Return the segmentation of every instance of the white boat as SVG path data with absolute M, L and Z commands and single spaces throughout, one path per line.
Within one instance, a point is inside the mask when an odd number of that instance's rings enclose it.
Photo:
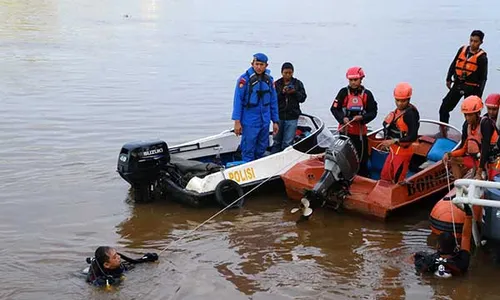
M 130 183 L 134 192 L 136 201 L 148 201 L 154 199 L 170 198 L 194 206 L 201 206 L 215 199 L 220 204 L 226 206 L 243 195 L 243 188 L 253 187 L 265 180 L 271 181 L 277 179 L 297 163 L 318 155 L 324 153 L 329 146 L 334 136 L 321 119 L 314 116 L 302 114 L 298 121 L 297 133 L 293 145 L 278 153 L 267 155 L 262 158 L 248 162 L 241 161 L 241 155 L 239 149 L 241 137 L 235 135 L 232 129 L 224 131 L 218 134 L 180 144 L 169 148 L 165 142 L 160 140 L 132 142 L 124 145 L 121 150 L 119 156 L 117 170 L 123 179 Z M 270 146 L 272 143 L 272 131 L 270 127 Z M 242 205 L 242 200 L 237 204 Z

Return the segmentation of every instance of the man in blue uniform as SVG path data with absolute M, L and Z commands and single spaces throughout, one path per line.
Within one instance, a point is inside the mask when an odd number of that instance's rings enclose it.
M 247 162 L 263 157 L 266 150 L 269 145 L 269 124 L 272 119 L 273 125 L 273 134 L 276 135 L 278 131 L 278 124 L 279 120 L 278 109 L 277 94 L 274 85 L 273 79 L 270 75 L 270 71 L 266 69 L 268 65 L 268 59 L 266 55 L 262 53 L 258 53 L 253 56 L 251 67 L 243 74 L 238 79 L 235 90 L 232 118 L 234 121 L 234 134 L 242 136 L 241 143 L 242 160 Z

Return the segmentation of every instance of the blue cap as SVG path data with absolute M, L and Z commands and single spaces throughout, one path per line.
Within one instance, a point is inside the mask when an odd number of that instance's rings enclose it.
M 268 58 L 265 54 L 261 53 L 257 53 L 253 55 L 254 60 L 261 62 L 266 63 L 268 62 Z

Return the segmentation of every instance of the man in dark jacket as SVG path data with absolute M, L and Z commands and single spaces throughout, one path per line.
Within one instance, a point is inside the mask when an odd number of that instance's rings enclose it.
M 488 67 L 488 59 L 485 51 L 480 48 L 484 38 L 484 33 L 479 30 L 473 30 L 470 36 L 469 46 L 463 45 L 458 51 L 449 68 L 446 79 L 446 85 L 449 90 L 442 102 L 439 112 L 441 122 L 449 123 L 450 113 L 456 106 L 462 97 L 466 98 L 472 95 L 482 97 L 487 79 Z
M 299 80 L 293 77 L 294 69 L 293 65 L 289 62 L 285 62 L 281 69 L 282 77 L 274 83 L 278 96 L 279 118 L 279 131 L 274 137 L 274 141 L 271 152 L 276 153 L 281 151 L 292 144 L 294 139 L 299 116 L 301 114 L 300 103 L 305 102 L 307 95 L 303 83 Z

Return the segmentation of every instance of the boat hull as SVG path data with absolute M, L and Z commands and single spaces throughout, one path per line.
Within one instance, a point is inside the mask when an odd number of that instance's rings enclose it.
M 441 191 L 447 187 L 446 170 L 441 162 L 440 162 L 420 174 L 416 174 L 408 178 L 405 182 L 397 184 L 382 180 L 374 180 L 356 175 L 350 188 L 350 193 L 343 202 L 344 209 L 385 219 L 391 211 L 410 204 Z M 302 162 L 298 163 L 293 169 L 283 175 L 282 178 L 285 184 L 285 189 L 288 197 L 293 200 L 298 201 L 303 197 L 306 191 L 312 190 L 324 171 L 324 164 L 321 158 L 315 158 Z M 304 174 L 304 176 L 297 176 L 297 174 Z
M 325 151 L 334 137 L 321 119 L 302 113 L 299 119 L 294 144 L 280 152 L 268 155 L 253 161 L 242 161 L 239 149 L 241 137 L 235 135 L 232 130 L 227 130 L 222 133 L 180 144 L 169 148 L 165 142 L 160 140 L 132 142 L 124 145 L 120 152 L 118 161 L 117 170 L 121 177 L 131 184 L 137 202 L 144 202 L 164 197 L 196 207 L 211 203 L 215 200 L 224 207 L 237 198 L 231 200 L 221 196 L 224 191 L 225 195 L 230 185 L 237 193 L 265 182 L 273 182 L 296 163 L 319 155 Z M 269 137 L 271 143 L 273 136 L 270 130 Z
M 409 175 L 404 181 L 396 183 L 359 176 L 355 176 L 349 189 L 350 194 L 343 200 L 342 208 L 348 210 L 382 219 L 387 218 L 392 211 L 404 207 L 447 189 L 449 184 L 453 184 L 453 177 L 449 175 L 444 165 L 440 159 L 443 154 L 431 150 L 438 139 L 429 135 L 421 135 L 413 145 L 414 153 L 410 167 Z M 300 162 L 282 176 L 285 186 L 287 196 L 294 201 L 299 201 L 308 191 L 312 191 L 324 172 L 324 157 L 319 157 Z M 374 132 L 369 135 L 368 139 L 371 158 L 375 157 L 374 152 L 376 147 L 383 139 Z M 372 178 L 378 177 L 385 158 L 380 162 L 371 164 Z M 454 140 L 456 144 L 459 140 L 459 131 L 454 128 Z M 435 123 L 439 126 L 449 126 L 441 123 Z M 427 158 L 432 156 L 433 162 Z M 378 164 L 377 172 L 372 171 L 377 168 Z

